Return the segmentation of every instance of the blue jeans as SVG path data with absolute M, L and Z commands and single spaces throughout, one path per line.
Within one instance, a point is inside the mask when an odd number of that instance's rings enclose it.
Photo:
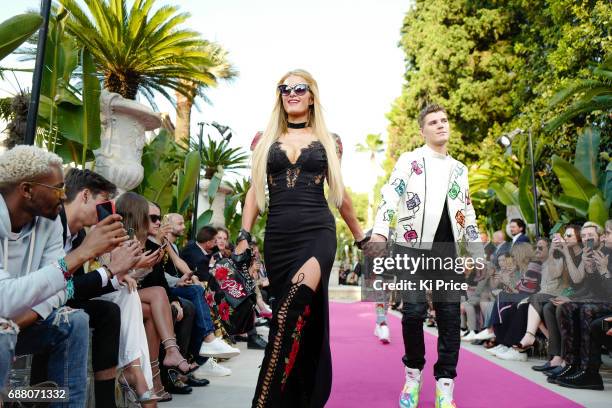
M 211 318 L 210 309 L 204 298 L 204 289 L 198 285 L 191 285 L 187 286 L 171 288 L 171 293 L 176 296 L 184 298 L 193 303 L 195 310 L 194 326 L 192 332 L 190 345 L 191 350 L 189 351 L 196 357 L 198 357 L 200 347 L 204 338 L 208 335 L 214 332 L 214 325 Z
M 7 385 L 8 377 L 14 357 L 15 346 L 17 339 L 17 334 L 15 329 L 8 323 L 3 323 L 1 318 L 0 321 L 0 395 L 4 392 Z
M 85 407 L 87 402 L 87 372 L 89 337 L 89 317 L 83 310 L 62 307 L 55 310 L 44 320 L 36 322 L 31 326 L 19 332 L 15 351 L 17 355 L 25 355 L 45 351 L 49 353 L 48 374 L 48 379 L 55 382 L 61 387 L 68 387 L 69 399 L 69 404 L 55 403 L 49 407 L 61 407 L 78 408 Z

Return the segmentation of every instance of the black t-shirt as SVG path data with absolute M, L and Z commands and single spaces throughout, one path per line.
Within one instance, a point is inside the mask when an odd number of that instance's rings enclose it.
M 454 236 L 452 230 L 452 224 L 450 220 L 448 212 L 448 208 L 446 200 L 445 201 L 444 206 L 436 232 L 434 236 L 434 242 L 437 243 L 446 242 L 450 243 L 454 242 Z

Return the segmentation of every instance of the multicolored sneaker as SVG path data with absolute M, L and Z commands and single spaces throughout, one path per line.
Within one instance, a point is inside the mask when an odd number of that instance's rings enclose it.
M 419 395 L 422 385 L 422 375 L 421 370 L 405 367 L 406 376 L 406 380 L 399 399 L 399 408 L 417 408 L 419 400 Z
M 435 408 L 457 408 L 457 407 L 453 399 L 454 380 L 446 378 L 442 378 L 436 381 L 436 393 Z

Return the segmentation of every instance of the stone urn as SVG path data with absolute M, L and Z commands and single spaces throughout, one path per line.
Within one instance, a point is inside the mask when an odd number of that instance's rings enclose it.
M 140 184 L 144 176 L 144 169 L 141 164 L 142 153 L 145 142 L 145 132 L 159 128 L 161 124 L 160 114 L 155 112 L 148 107 L 133 100 L 125 99 L 121 95 L 102 90 L 100 99 L 101 133 L 101 148 L 94 151 L 96 162 L 95 167 L 96 171 L 115 184 L 120 192 L 132 190 Z
M 212 208 L 213 214 L 209 223 L 216 227 L 225 227 L 225 220 L 224 213 L 226 196 L 234 192 L 231 188 L 225 185 L 221 184 L 218 189 L 213 201 L 212 206 L 209 205 L 208 194 L 208 190 L 211 180 L 204 178 L 200 180 L 200 192 L 198 200 L 198 206 L 197 213 L 198 217 L 204 212 Z

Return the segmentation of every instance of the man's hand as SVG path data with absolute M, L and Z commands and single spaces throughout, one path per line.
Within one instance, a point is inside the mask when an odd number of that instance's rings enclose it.
M 607 275 L 608 271 L 609 259 L 609 255 L 604 256 L 602 252 L 600 251 L 594 251 L 594 265 L 595 267 L 601 275 Z
M 36 322 L 40 316 L 34 311 L 31 309 L 14 319 L 12 319 L 14 323 L 18 325 L 20 329 L 21 330 L 22 330 L 30 326 Z
M 183 310 L 180 303 L 177 301 L 173 301 L 172 303 L 171 301 L 171 306 L 175 307 L 176 311 L 177 309 L 177 314 L 176 321 L 179 322 L 183 319 Z
M 110 271 L 113 275 L 124 274 L 133 268 L 139 260 L 142 253 L 137 240 L 131 240 L 120 245 L 111 252 L 111 260 L 109 264 Z
M 119 245 L 129 239 L 121 221 L 121 215 L 114 214 L 107 217 L 90 230 L 83 242 L 77 249 L 82 251 L 89 257 L 88 260 L 99 256 L 112 250 Z
M 379 234 L 372 233 L 370 240 L 364 245 L 364 254 L 369 257 L 380 257 L 385 255 L 386 251 L 386 246 L 387 238 Z

